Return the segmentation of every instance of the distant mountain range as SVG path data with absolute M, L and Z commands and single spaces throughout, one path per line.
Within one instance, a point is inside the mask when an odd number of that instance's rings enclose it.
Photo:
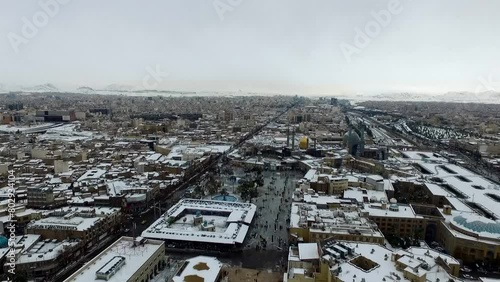
M 26 92 L 60 92 L 58 88 L 52 84 L 51 83 L 47 83 L 45 84 L 37 85 L 29 87 L 21 87 L 21 91 Z
M 351 99 L 357 101 L 366 101 L 370 100 L 377 101 L 407 101 L 440 102 L 474 103 L 479 103 L 500 104 L 500 92 L 487 91 L 485 92 L 480 92 L 476 93 L 472 92 L 449 92 L 442 94 L 434 94 L 436 95 L 403 92 L 401 93 L 386 93 L 371 95 L 340 95 L 339 98 Z
M 222 96 L 232 96 L 267 95 L 264 93 L 258 93 L 241 91 L 227 92 L 201 91 L 203 92 L 183 91 L 157 90 L 139 89 L 131 85 L 119 84 L 111 84 L 101 89 L 96 89 L 86 86 L 82 86 L 75 89 L 66 89 L 62 90 L 50 83 L 32 86 L 13 86 L 0 83 L 0 93 L 18 92 L 29 93 L 70 93 L 91 94 L 114 95 L 145 96 L 154 96 L 161 95 L 165 96 L 176 95 Z M 489 103 L 500 104 L 500 92 L 492 91 L 479 92 L 477 93 L 464 91 L 462 92 L 449 92 L 442 94 L 429 94 L 409 92 L 371 94 L 333 94 L 329 96 L 356 101 L 366 101 L 370 100 L 381 101 L 423 101 L 446 102 L 473 103 Z
M 77 93 L 88 94 L 95 94 L 96 92 L 93 88 L 85 86 L 81 86 L 83 87 L 80 87 L 76 89 Z
M 14 86 L 2 84 L 0 84 L 0 93 L 16 92 L 33 93 L 41 93 L 58 92 L 62 92 L 57 87 L 50 83 L 46 83 L 46 84 L 37 85 L 33 86 Z
M 135 87 L 130 85 L 118 84 L 111 84 L 107 86 L 102 90 L 111 91 L 123 91 L 127 92 L 134 91 L 135 89 Z

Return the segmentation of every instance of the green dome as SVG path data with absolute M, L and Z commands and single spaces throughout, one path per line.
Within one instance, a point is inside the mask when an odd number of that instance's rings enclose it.
M 454 216 L 453 220 L 456 224 L 476 233 L 480 233 L 484 232 L 492 234 L 496 234 L 500 235 L 500 223 L 492 221 L 493 220 L 480 220 L 470 219 L 460 215 L 455 217 Z
M 343 137 L 343 141 L 344 145 L 345 145 L 349 144 L 350 146 L 357 145 L 361 143 L 361 139 L 357 133 L 353 130 L 352 131 L 350 135 L 349 132 L 349 131 L 345 133 Z
M 5 237 L 0 235 L 0 248 L 4 248 L 8 247 L 8 239 Z

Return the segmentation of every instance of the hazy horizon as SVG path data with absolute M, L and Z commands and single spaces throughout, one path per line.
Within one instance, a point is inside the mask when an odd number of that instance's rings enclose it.
M 348 1 L 271 1 L 222 0 L 193 2 L 179 1 L 130 1 L 64 0 L 14 1 L 0 0 L 0 32 L 4 38 L 0 43 L 0 83 L 7 86 L 29 86 L 50 83 L 63 90 L 86 86 L 101 90 L 111 84 L 134 86 L 137 90 L 146 88 L 162 90 L 191 91 L 231 91 L 309 94 L 337 94 L 341 95 L 407 92 L 438 94 L 455 91 L 500 91 L 500 54 L 497 49 L 500 45 L 500 18 L 496 15 L 500 8 L 500 2 L 492 0 L 468 1 L 460 0 L 382 1 L 378 0 Z

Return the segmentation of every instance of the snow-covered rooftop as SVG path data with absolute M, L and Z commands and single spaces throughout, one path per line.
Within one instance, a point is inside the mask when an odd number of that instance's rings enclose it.
M 44 140 L 57 140 L 71 142 L 71 141 L 86 140 L 91 140 L 97 136 L 93 132 L 87 131 L 79 131 L 77 130 L 80 125 L 73 123 L 71 124 L 65 124 L 61 126 L 53 128 L 47 130 L 45 134 L 40 135 L 38 138 Z
M 22 236 L 17 236 L 14 238 L 14 242 L 13 242 L 15 246 L 24 246 L 21 248 L 16 248 L 16 254 L 21 253 L 26 250 L 32 247 L 41 237 L 41 235 L 27 234 Z M 4 257 L 9 251 L 11 247 L 8 247 L 4 248 L 0 248 L 0 259 Z
M 63 207 L 63 208 L 50 212 L 49 216 L 39 220 L 37 220 L 28 224 L 28 228 L 37 229 L 52 229 L 77 230 L 81 231 L 89 229 L 94 225 L 101 220 L 102 217 L 119 212 L 120 208 L 115 208 L 99 207 L 95 208 L 89 207 Z
M 256 205 L 247 203 L 230 202 L 207 200 L 183 199 L 169 209 L 163 216 L 158 219 L 142 233 L 142 236 L 148 238 L 187 241 L 228 244 L 242 243 L 244 240 L 256 211 Z M 201 225 L 194 225 L 194 218 L 198 212 L 203 217 L 203 221 L 208 225 L 214 226 L 214 231 L 202 230 Z
M 173 278 L 173 282 L 182 282 L 191 281 L 190 278 L 194 281 L 214 282 L 218 279 L 222 266 L 222 264 L 217 258 L 204 256 L 199 256 L 186 260 L 186 264 L 181 273 L 177 273 Z
M 121 256 L 125 257 L 125 265 L 119 269 L 116 273 L 107 280 L 107 282 L 122 282 L 126 281 L 136 273 L 156 252 L 164 246 L 164 242 L 155 240 L 148 240 L 144 243 L 133 247 L 134 239 L 130 237 L 121 237 L 110 246 L 87 263 L 63 282 L 79 282 L 104 281 L 101 279 L 96 279 L 96 272 L 102 268 L 116 256 Z
M 421 216 L 416 214 L 412 207 L 410 205 L 396 204 L 389 205 L 388 203 L 386 208 L 383 208 L 383 205 L 380 203 L 366 203 L 363 208 L 368 212 L 370 216 L 385 217 L 390 216 L 388 217 L 411 218 L 424 218 Z M 390 206 L 397 207 L 397 209 L 393 208 L 389 208 Z
M 106 172 L 106 170 L 98 169 L 91 169 L 93 170 L 89 170 L 77 180 L 78 182 L 80 181 L 94 179 L 98 179 L 102 177 Z
M 81 243 L 77 240 L 69 240 L 59 241 L 55 239 L 46 239 L 37 242 L 29 248 L 24 251 L 16 260 L 16 264 L 30 263 L 34 262 L 38 262 L 46 260 L 55 260 L 59 256 L 73 247 L 74 247 Z
M 304 260 L 319 259 L 319 255 L 318 244 L 316 243 L 300 243 L 299 245 L 298 243 L 299 254 L 299 258 L 300 260 Z
M 177 145 L 172 148 L 170 152 L 166 157 L 166 159 L 171 159 L 175 157 L 181 157 L 182 160 L 188 160 L 203 156 L 204 154 L 215 153 L 223 153 L 229 150 L 232 147 L 229 145 L 196 145 L 198 146 L 190 145 Z
M 60 123 L 39 123 L 39 124 L 27 126 L 15 125 L 0 125 L 0 132 L 7 133 L 14 133 L 18 131 L 20 132 L 27 133 L 31 133 L 42 132 L 50 128 L 59 126 L 63 125 Z
M 397 267 L 396 262 L 405 266 L 404 270 L 419 276 L 426 275 L 426 281 L 448 281 L 451 277 L 455 281 L 462 281 L 446 272 L 445 268 L 437 262 L 439 257 L 444 264 L 451 264 L 460 265 L 459 262 L 452 257 L 438 252 L 428 248 L 410 248 L 406 250 L 400 250 L 394 253 L 390 250 L 380 245 L 368 243 L 339 241 L 342 245 L 352 249 L 354 253 L 349 257 L 341 262 L 338 266 L 341 270 L 337 277 L 343 281 L 364 281 L 368 282 L 389 281 L 409 281 Z M 356 265 L 356 257 L 362 257 L 376 263 L 371 269 L 365 270 Z M 392 260 L 393 255 L 399 258 L 395 261 Z
M 369 218 L 362 217 L 359 211 L 345 211 L 340 208 L 336 209 L 319 209 L 316 205 L 301 203 L 293 203 L 292 206 L 290 220 L 290 228 L 297 228 L 306 226 L 318 233 L 341 234 L 351 234 L 352 231 L 363 235 L 364 236 L 383 237 L 382 233 L 375 228 L 377 227 L 370 223 Z

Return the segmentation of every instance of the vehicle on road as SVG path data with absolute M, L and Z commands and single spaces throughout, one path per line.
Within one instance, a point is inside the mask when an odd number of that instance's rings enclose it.
M 472 270 L 469 268 L 465 266 L 461 267 L 463 268 L 460 268 L 461 271 L 465 273 L 470 273 Z
M 467 279 L 473 279 L 473 276 L 472 276 L 468 274 L 463 274 L 463 277 Z

